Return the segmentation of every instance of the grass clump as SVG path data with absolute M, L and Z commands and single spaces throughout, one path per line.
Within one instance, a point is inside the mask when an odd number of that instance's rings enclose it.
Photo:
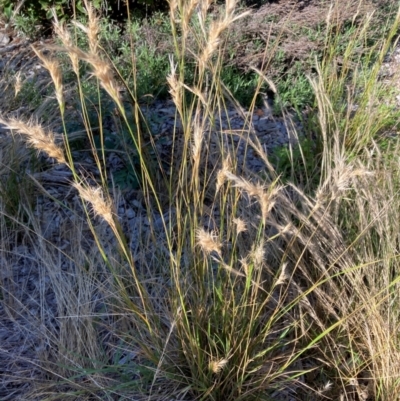
M 87 47 L 79 47 L 70 31 L 56 19 L 54 28 L 62 44 L 53 49 L 66 53 L 76 78 L 73 96 L 66 88 L 59 61 L 34 48 L 53 81 L 63 132 L 46 132 L 41 125 L 1 115 L 0 125 L 19 133 L 28 146 L 51 158 L 53 175 L 60 169 L 69 173 L 68 196 L 61 200 L 33 176 L 38 204 L 25 210 L 29 223 L 14 216 L 24 234 L 23 245 L 9 235 L 7 197 L 1 192 L 1 230 L 6 240 L 0 256 L 9 262 L 1 278 L 2 302 L 9 323 L 27 338 L 34 353 L 14 357 L 32 366 L 33 380 L 22 396 L 27 399 L 117 399 L 282 400 L 292 396 L 303 400 L 369 398 L 385 400 L 398 398 L 398 224 L 398 143 L 395 139 L 383 150 L 380 146 L 387 130 L 398 120 L 395 108 L 381 106 L 387 86 L 377 78 L 382 61 L 398 28 L 399 16 L 392 23 L 392 29 L 372 48 L 360 40 L 369 34 L 369 18 L 354 26 L 348 46 L 341 49 L 327 15 L 326 54 L 309 79 L 317 104 L 304 121 L 308 138 L 284 152 L 274 154 L 283 164 L 274 165 L 253 130 L 215 132 L 215 123 L 236 100 L 222 78 L 226 35 L 231 26 L 252 14 L 247 10 L 238 10 L 236 2 L 229 0 L 214 19 L 206 24 L 211 3 L 170 1 L 170 26 L 175 49 L 168 59 L 169 72 L 165 78 L 176 110 L 176 122 L 168 152 L 163 152 L 147 125 L 138 102 L 140 70 L 132 31 L 132 75 L 128 80 L 106 56 L 99 41 L 99 17 L 87 0 L 88 24 L 74 24 L 87 35 Z M 114 146 L 138 181 L 134 191 L 127 194 L 119 189 L 109 161 L 104 96 L 108 96 L 120 146 Z M 85 170 L 72 144 L 77 137 L 70 129 L 72 97 L 78 98 L 87 156 L 95 169 Z M 9 267 L 18 257 L 28 259 L 31 251 L 35 255 L 29 267 L 38 277 L 39 285 L 15 290 L 18 274 Z M 56 216 L 67 214 L 49 236 L 37 211 L 57 203 Z M 263 174 L 257 176 L 240 163 L 240 152 L 252 149 L 265 164 Z M 264 70 L 257 69 L 258 79 L 251 105 L 252 114 L 261 88 L 276 89 L 267 72 L 271 61 L 265 56 Z M 9 392 L 24 380 L 24 367 L 7 364 L 4 391 Z M 86 63 L 94 90 L 89 98 L 85 91 Z M 245 150 L 240 150 L 235 134 L 246 141 Z M 23 305 L 27 298 L 35 299 L 28 309 Z M 127 209 L 137 217 L 129 224 Z M 359 57 L 359 41 L 366 45 Z M 343 56 L 339 67 L 336 61 L 339 52 Z M 191 36 L 198 38 L 193 48 Z

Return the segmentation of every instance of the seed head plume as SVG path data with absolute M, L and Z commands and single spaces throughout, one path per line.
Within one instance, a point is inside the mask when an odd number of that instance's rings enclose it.
M 212 1 L 213 0 L 202 0 L 198 6 L 197 7 L 197 15 L 204 37 L 206 37 L 206 31 L 204 22 L 205 22 L 207 16 L 207 12 L 211 5 Z
M 252 259 L 254 263 L 255 268 L 256 268 L 260 269 L 265 259 L 265 252 L 264 243 L 262 239 L 261 242 L 255 246 L 253 248 L 251 253 Z
M 215 232 L 208 232 L 203 229 L 199 229 L 197 232 L 197 242 L 200 247 L 207 256 L 213 252 L 217 253 L 220 258 L 221 258 L 221 251 L 222 245 Z
M 73 24 L 82 30 L 87 35 L 89 43 L 90 54 L 95 55 L 97 54 L 99 43 L 98 37 L 99 31 L 99 17 L 97 16 L 92 4 L 85 0 L 84 1 L 85 6 L 88 16 L 88 27 L 84 26 L 81 22 L 73 21 Z
M 224 175 L 228 179 L 234 182 L 234 186 L 240 189 L 246 193 L 250 197 L 255 197 L 259 203 L 261 207 L 263 221 L 265 222 L 267 217 L 269 213 L 275 205 L 275 200 L 276 195 L 280 192 L 281 188 L 280 186 L 276 186 L 276 182 L 272 183 L 269 188 L 259 183 L 254 184 L 229 172 L 230 171 L 225 171 Z
M 239 218 L 235 218 L 234 217 L 233 222 L 236 226 L 236 233 L 238 234 L 242 232 L 246 232 L 247 230 L 247 226 L 245 221 Z
M 64 113 L 65 107 L 65 103 L 63 93 L 62 75 L 60 69 L 59 64 L 56 60 L 49 58 L 45 57 L 42 53 L 33 46 L 31 47 L 37 56 L 42 62 L 44 66 L 49 72 L 54 83 L 56 92 L 56 96 L 61 112 Z
M 210 361 L 209 366 L 210 371 L 215 374 L 217 374 L 221 372 L 227 364 L 228 363 L 228 359 L 226 358 L 225 358 L 218 360 L 214 360 Z
M 0 117 L 0 123 L 5 125 L 9 130 L 15 130 L 22 135 L 27 139 L 27 143 L 31 145 L 36 149 L 43 152 L 47 153 L 50 157 L 55 159 L 59 163 L 67 164 L 66 159 L 65 161 L 63 150 L 56 144 L 54 135 L 51 131 L 46 133 L 43 129 L 39 124 L 35 124 L 31 122 L 27 123 L 22 122 L 15 119 L 5 120 Z
M 197 113 L 195 120 L 194 118 L 193 131 L 192 152 L 193 159 L 196 164 L 198 164 L 200 160 L 201 149 L 202 147 L 202 143 L 204 135 L 202 127 L 199 117 Z
M 264 222 L 266 222 L 266 220 L 271 210 L 272 210 L 276 203 L 275 199 L 281 189 L 281 187 L 271 187 L 268 191 L 264 192 L 263 193 L 259 199 L 259 200 L 261 207 L 262 217 Z
M 200 67 L 204 70 L 208 61 L 216 50 L 221 42 L 221 36 L 222 32 L 226 30 L 233 22 L 246 16 L 251 14 L 250 10 L 244 12 L 238 16 L 234 16 L 234 13 L 236 5 L 236 0 L 228 0 L 226 4 L 225 12 L 225 16 L 218 21 L 212 23 L 206 45 L 199 59 L 199 63 Z
M 247 193 L 250 197 L 254 197 L 261 198 L 262 195 L 265 189 L 265 188 L 266 187 L 261 184 L 257 183 L 258 184 L 252 184 L 251 182 L 247 181 L 244 179 L 235 175 L 228 171 L 226 171 L 225 174 L 226 178 L 234 182 L 234 186 L 241 189 Z
M 173 20 L 175 21 L 177 18 L 175 17 L 178 7 L 178 1 L 176 0 L 170 0 L 169 3 L 170 14 Z
M 283 263 L 280 274 L 276 282 L 275 281 L 275 286 L 284 284 L 290 279 L 290 275 L 287 270 L 288 263 Z
M 204 49 L 199 59 L 199 64 L 203 71 L 205 69 L 208 61 L 217 48 L 220 42 L 220 36 L 225 27 L 223 22 L 220 21 L 212 23 L 207 41 L 207 44 Z
M 102 86 L 107 92 L 113 100 L 117 103 L 118 106 L 122 111 L 123 107 L 120 97 L 117 84 L 114 78 L 112 69 L 108 63 L 102 59 L 96 54 L 86 53 L 74 45 L 70 45 L 65 42 L 63 47 L 52 46 L 51 48 L 60 51 L 65 51 L 69 53 L 70 57 L 75 57 L 86 62 L 90 64 L 93 70 L 92 75 L 96 77 L 100 82 Z
M 88 185 L 84 185 L 81 183 L 73 183 L 72 186 L 77 189 L 82 199 L 86 201 L 90 204 L 95 215 L 102 217 L 110 226 L 115 232 L 115 224 L 112 211 L 112 205 L 111 201 L 105 199 L 103 191 L 100 187 L 92 187 Z
M 199 0 L 190 0 L 190 1 L 186 7 L 184 8 L 182 22 L 182 30 L 185 36 L 189 31 L 189 27 L 192 16 L 198 4 Z
M 97 56 L 92 56 L 86 60 L 92 65 L 93 69 L 93 74 L 100 82 L 103 87 L 114 101 L 117 103 L 120 109 L 123 109 L 123 106 L 120 97 L 117 84 L 114 78 L 112 70 L 110 66 L 105 61 L 101 59 Z
M 174 63 L 173 57 L 171 54 L 169 57 L 171 73 L 167 76 L 167 81 L 170 87 L 169 92 L 171 95 L 173 101 L 177 109 L 181 111 L 182 90 L 182 86 L 178 79 L 176 75 L 177 69 L 177 64 Z
M 22 88 L 21 71 L 18 71 L 18 72 L 15 77 L 15 83 L 14 90 L 15 96 L 17 96 L 19 92 L 20 92 Z
M 53 16 L 54 20 L 53 24 L 54 30 L 57 35 L 63 44 L 66 48 L 74 46 L 70 33 L 66 28 L 65 25 L 59 22 L 57 15 L 53 8 Z M 75 75 L 79 76 L 79 59 L 76 53 L 72 52 L 71 54 L 69 51 L 68 55 L 70 58 L 73 70 Z
M 219 192 L 220 188 L 223 186 L 227 179 L 227 174 L 231 171 L 232 167 L 232 163 L 230 155 L 226 155 L 228 156 L 223 160 L 222 167 L 218 172 L 217 174 L 216 191 L 217 192 Z
M 68 51 L 70 53 L 74 53 L 80 59 L 90 64 L 93 70 L 92 75 L 96 77 L 100 82 L 101 85 L 115 102 L 116 102 L 118 106 L 122 111 L 123 106 L 121 101 L 117 83 L 116 83 L 112 69 L 108 63 L 95 54 L 88 54 L 84 52 L 75 46 L 66 46 L 64 50 Z
M 88 13 L 88 33 L 87 31 L 89 41 L 90 51 L 92 54 L 96 54 L 98 46 L 99 23 L 99 19 L 93 7 L 92 3 L 90 3 L 86 0 L 84 0 L 85 7 Z

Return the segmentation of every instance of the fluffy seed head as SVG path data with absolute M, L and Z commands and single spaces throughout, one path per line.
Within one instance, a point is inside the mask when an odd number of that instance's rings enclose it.
M 170 68 L 171 72 L 170 73 L 167 77 L 167 81 L 169 85 L 170 88 L 169 92 L 171 95 L 173 101 L 178 109 L 181 104 L 182 86 L 178 80 L 176 75 L 177 65 L 178 64 L 174 63 L 174 62 L 172 54 L 169 57 L 170 64 Z
M 92 54 L 96 54 L 98 46 L 99 22 L 99 17 L 97 16 L 95 11 L 93 5 L 86 0 L 84 0 L 86 11 L 87 9 L 88 17 L 88 36 L 90 51 Z
M 58 21 L 57 14 L 53 8 L 53 16 L 54 20 L 53 24 L 54 30 L 61 41 L 66 48 L 74 46 L 71 36 L 69 32 L 65 27 L 66 26 Z M 78 77 L 79 73 L 79 59 L 76 53 L 70 53 L 69 51 L 68 55 L 70 58 L 72 66 L 74 72 Z
M 250 270 L 248 258 L 247 257 L 245 258 L 241 258 L 239 261 L 244 272 L 245 276 L 248 276 L 249 270 Z
M 0 123 L 4 124 L 7 128 L 11 130 L 15 130 L 26 138 L 28 144 L 32 145 L 36 149 L 43 152 L 47 153 L 50 157 L 56 159 L 58 163 L 62 163 L 67 164 L 66 159 L 65 161 L 63 150 L 55 142 L 55 138 L 53 133 L 49 132 L 45 133 L 43 129 L 39 124 L 35 124 L 31 122 L 27 123 L 22 122 L 15 119 L 5 120 L 0 117 Z
M 14 87 L 15 95 L 16 97 L 22 88 L 21 72 L 19 70 L 15 77 L 15 85 Z
M 290 279 L 290 275 L 288 274 L 287 269 L 288 264 L 286 263 L 285 262 L 282 266 L 282 268 L 279 276 L 277 281 L 276 281 L 275 285 L 281 285 L 285 283 Z
M 98 42 L 99 26 L 99 17 L 97 16 L 92 4 L 85 0 L 84 1 L 85 6 L 88 16 L 88 27 L 85 26 L 81 23 L 77 21 L 73 21 L 73 24 L 82 30 L 87 35 L 89 44 L 90 54 L 95 55 L 97 54 L 98 47 L 99 41 Z
M 265 254 L 264 243 L 262 240 L 258 245 L 253 248 L 252 253 L 252 260 L 254 261 L 254 265 L 256 268 L 260 268 L 262 265 L 265 259 Z
M 207 44 L 204 49 L 199 59 L 199 65 L 203 71 L 205 69 L 207 64 L 212 55 L 216 50 L 221 41 L 220 36 L 225 27 L 223 22 L 219 21 L 212 24 L 211 27 L 208 39 L 207 40 Z
M 200 160 L 200 156 L 201 152 L 203 137 L 203 130 L 201 125 L 197 118 L 196 117 L 194 125 L 193 126 L 193 132 L 192 151 L 192 155 L 195 162 Z
M 186 34 L 189 30 L 190 21 L 193 14 L 198 4 L 199 0 L 191 0 L 190 3 L 189 1 L 183 11 L 182 26 L 184 34 Z
M 215 232 L 208 232 L 201 228 L 197 232 L 197 242 L 198 244 L 205 254 L 209 255 L 213 252 L 216 252 L 221 258 L 221 251 L 222 245 L 218 237 Z
M 224 17 L 218 21 L 211 24 L 211 26 L 207 40 L 207 43 L 199 59 L 199 64 L 200 68 L 204 70 L 209 60 L 216 50 L 221 42 L 221 36 L 222 32 L 226 30 L 233 22 L 239 19 L 243 18 L 251 13 L 251 11 L 246 11 L 241 14 L 237 16 L 234 16 L 234 13 L 236 5 L 236 0 L 227 0 L 226 4 L 225 13 Z
M 255 197 L 259 203 L 261 207 L 263 221 L 265 222 L 268 215 L 271 210 L 275 204 L 275 198 L 281 189 L 281 187 L 276 185 L 273 183 L 269 189 L 266 186 L 259 183 L 253 184 L 250 182 L 229 172 L 230 171 L 225 171 L 224 175 L 228 179 L 234 182 L 234 186 L 244 191 L 250 197 Z
M 222 186 L 223 186 L 227 179 L 227 173 L 231 172 L 232 167 L 232 163 L 230 155 L 228 154 L 226 158 L 223 160 L 222 165 L 222 169 L 219 170 L 217 174 L 216 192 L 218 192 Z
M 75 53 L 79 58 L 87 62 L 92 66 L 93 70 L 93 75 L 99 80 L 101 85 L 107 92 L 112 99 L 117 103 L 118 106 L 122 111 L 123 107 L 120 97 L 117 84 L 114 78 L 112 70 L 109 64 L 103 60 L 97 55 L 93 54 L 88 54 L 82 51 L 78 47 L 72 46 L 74 47 L 68 47 L 67 51 L 71 53 Z
M 104 89 L 106 90 L 112 99 L 122 107 L 121 100 L 120 102 L 120 97 L 117 85 L 113 77 L 113 74 L 110 67 L 107 63 L 102 60 L 98 58 L 92 58 L 90 62 L 94 70 L 94 74 L 99 80 Z
M 112 205 L 111 201 L 104 199 L 104 193 L 100 187 L 91 187 L 87 185 L 85 186 L 81 183 L 73 183 L 72 186 L 77 189 L 82 199 L 86 201 L 90 204 L 95 215 L 102 217 L 113 229 L 115 227 L 115 223 L 113 217 L 112 209 Z
M 233 219 L 233 221 L 236 226 L 236 230 L 237 234 L 247 231 L 247 227 L 245 221 L 239 218 L 237 218 Z
M 210 361 L 209 365 L 209 369 L 212 373 L 217 374 L 221 372 L 228 362 L 228 358 L 224 358 L 219 360 L 214 360 Z
M 55 86 L 56 93 L 56 97 L 60 107 L 62 113 L 64 113 L 65 107 L 63 92 L 62 76 L 59 64 L 56 60 L 49 58 L 45 57 L 42 53 L 33 46 L 31 47 L 37 56 L 42 62 L 44 66 L 49 72 Z

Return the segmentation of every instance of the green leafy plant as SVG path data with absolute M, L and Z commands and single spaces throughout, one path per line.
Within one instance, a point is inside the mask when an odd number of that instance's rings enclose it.
M 14 27 L 20 32 L 26 36 L 33 39 L 37 39 L 40 34 L 40 29 L 39 32 L 37 28 L 38 20 L 34 15 L 30 14 L 21 13 L 21 14 L 15 16 L 13 22 Z
M 18 31 L 31 38 L 36 38 L 51 28 L 51 21 L 53 17 L 54 12 L 60 21 L 67 21 L 71 19 L 76 12 L 76 17 L 86 14 L 83 0 L 29 0 L 19 1 L 16 5 L 13 0 L 2 0 L 0 7 L 3 13 L 9 21 Z M 108 11 L 104 7 L 105 3 L 101 0 L 94 0 L 90 2 L 96 10 Z
M 306 184 L 308 191 L 312 192 L 312 188 L 316 188 L 320 181 L 320 173 L 319 168 L 321 160 L 321 154 L 318 154 L 318 144 L 316 139 L 313 140 L 308 138 L 302 137 L 299 142 L 292 146 L 286 145 L 275 148 L 270 157 L 271 162 L 275 167 L 277 174 L 279 174 L 284 182 L 293 182 L 300 186 L 304 187 Z
M 0 12 L 4 18 L 6 23 L 8 23 L 11 21 L 14 14 L 14 5 L 11 3 L 7 5 L 7 4 L 2 5 L 1 1 L 0 4 Z
M 29 213 L 32 209 L 34 205 L 34 195 L 33 197 L 34 185 L 27 172 L 29 167 L 32 171 L 40 171 L 41 165 L 36 154 L 29 149 L 24 149 L 21 145 L 13 144 L 8 141 L 9 145 L 0 168 L 0 187 L 1 213 L 4 214 L 7 226 L 18 232 L 23 229 L 19 222 L 26 224 L 29 222 Z M 6 141 L 3 146 L 7 143 Z

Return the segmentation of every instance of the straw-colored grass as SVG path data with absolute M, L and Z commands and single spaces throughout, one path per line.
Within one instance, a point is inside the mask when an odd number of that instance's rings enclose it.
M 211 2 L 171 1 L 170 19 L 177 51 L 171 56 L 170 93 L 182 122 L 183 134 L 175 133 L 167 170 L 161 163 L 155 146 L 144 129 L 134 86 L 127 88 L 133 101 L 135 130 L 127 115 L 119 90 L 118 75 L 102 52 L 98 40 L 98 17 L 87 0 L 88 25 L 74 24 L 88 35 L 89 52 L 78 49 L 70 32 L 56 19 L 55 30 L 64 45 L 58 49 L 69 54 L 77 80 L 76 92 L 83 105 L 83 117 L 99 177 L 96 184 L 77 170 L 65 122 L 67 101 L 58 64 L 39 50 L 35 50 L 52 78 L 64 128 L 62 139 L 39 125 L 1 115 L 0 120 L 12 133 L 19 133 L 27 146 L 47 155 L 71 171 L 70 191 L 76 199 L 69 204 L 60 202 L 59 210 L 69 209 L 69 220 L 60 225 L 57 236 L 67 242 L 63 248 L 47 235 L 39 214 L 40 204 L 28 204 L 22 194 L 18 200 L 26 218 L 11 214 L 4 190 L 0 191 L 1 262 L 6 266 L 0 276 L 1 304 L 7 318 L 34 351 L 26 355 L 0 345 L 0 356 L 8 355 L 3 384 L 12 400 L 12 386 L 23 383 L 30 368 L 29 384 L 18 395 L 19 399 L 44 400 L 243 400 L 399 400 L 399 276 L 398 271 L 400 219 L 398 141 L 391 140 L 384 153 L 380 148 L 383 136 L 396 116 L 394 109 L 379 107 L 389 87 L 377 79 L 380 66 L 399 25 L 398 15 L 388 38 L 383 38 L 372 51 L 381 53 L 375 65 L 366 64 L 372 57 L 362 58 L 354 45 L 368 34 L 369 19 L 357 24 L 339 70 L 336 63 L 337 48 L 333 29 L 327 18 L 327 54 L 311 81 L 316 96 L 315 131 L 322 152 L 317 177 L 306 177 L 307 185 L 282 181 L 252 131 L 240 134 L 265 162 L 265 172 L 259 176 L 238 165 L 236 143 L 218 136 L 218 153 L 211 151 L 211 135 L 216 136 L 206 121 L 226 108 L 229 95 L 219 80 L 224 31 L 251 11 L 236 14 L 236 1 L 227 0 L 224 12 L 208 26 L 205 22 Z M 104 153 L 96 150 L 93 131 L 87 116 L 79 68 L 81 62 L 90 64 L 92 76 L 113 100 L 122 124 L 127 126 L 140 163 L 140 189 L 138 196 L 149 222 L 149 228 L 135 227 L 140 234 L 132 244 L 131 234 L 118 216 L 118 199 L 124 196 L 112 184 Z M 201 29 L 195 84 L 189 85 L 184 81 L 185 43 L 195 18 Z M 11 266 L 19 258 L 31 258 L 41 280 L 34 292 L 18 290 Z M 51 193 L 33 179 L 41 197 L 51 199 Z M 27 310 L 23 303 L 34 294 L 35 311 Z M 55 301 L 55 311 L 46 304 L 50 292 Z M 264 70 L 259 75 L 276 91 Z M 0 172 L 9 174 L 3 156 Z M 11 235 L 16 226 L 21 234 L 20 239 Z M 358 107 L 354 114 L 348 109 L 356 103 Z M 319 180 L 316 189 L 307 184 Z

